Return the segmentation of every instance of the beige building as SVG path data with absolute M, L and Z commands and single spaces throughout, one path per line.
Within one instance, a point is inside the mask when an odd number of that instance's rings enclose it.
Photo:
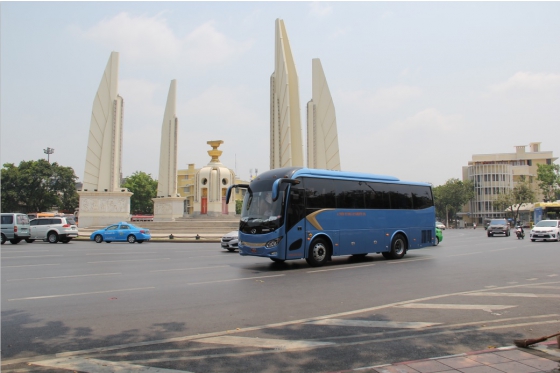
M 556 159 L 551 151 L 541 151 L 539 142 L 529 143 L 527 152 L 527 145 L 515 146 L 515 153 L 479 154 L 472 155 L 472 160 L 468 162 L 468 166 L 464 166 L 462 172 L 463 180 L 473 180 L 475 187 L 475 195 L 472 201 L 465 206 L 463 212 L 463 219 L 469 224 L 475 222 L 479 224 L 485 223 L 483 219 L 504 217 L 504 212 L 494 208 L 493 203 L 499 195 L 511 191 L 517 183 L 524 178 L 530 182 L 536 195 L 537 201 L 542 201 L 543 197 L 538 187 L 537 176 L 538 164 L 552 164 Z
M 187 198 L 184 202 L 184 212 L 185 216 L 207 215 L 217 216 L 222 215 L 235 215 L 235 201 L 243 199 L 245 190 L 237 188 L 233 189 L 232 198 L 229 205 L 225 205 L 225 194 L 229 185 L 236 184 L 249 184 L 249 182 L 238 179 L 233 171 L 220 163 L 219 158 L 222 152 L 217 149 L 222 142 L 218 140 L 208 142 L 213 148 L 209 153 L 211 160 L 207 166 L 197 169 L 194 164 L 188 164 L 188 168 L 177 170 L 177 191 L 180 196 Z

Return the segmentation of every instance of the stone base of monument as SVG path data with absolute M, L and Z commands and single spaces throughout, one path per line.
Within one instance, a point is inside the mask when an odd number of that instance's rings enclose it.
M 162 197 L 158 198 L 153 198 L 154 206 L 154 222 L 163 221 L 175 221 L 175 219 L 183 217 L 184 213 L 184 201 L 187 199 L 184 197 Z
M 93 226 L 105 226 L 123 221 L 129 221 L 130 217 L 130 197 L 134 194 L 125 189 L 115 192 L 78 191 L 79 197 L 79 204 L 78 227 L 83 228 Z

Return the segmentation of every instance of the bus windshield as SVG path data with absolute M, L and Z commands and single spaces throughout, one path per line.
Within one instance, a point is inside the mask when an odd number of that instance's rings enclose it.
M 283 210 L 285 186 L 280 189 L 279 196 L 276 201 L 272 201 L 272 181 L 268 180 L 267 181 L 253 184 L 247 191 L 244 198 L 242 207 L 240 223 L 240 231 L 244 233 L 255 234 L 259 234 L 268 233 L 276 230 L 282 226 L 284 221 Z

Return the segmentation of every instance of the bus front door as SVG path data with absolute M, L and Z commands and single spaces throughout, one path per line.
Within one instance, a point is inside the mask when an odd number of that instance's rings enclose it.
M 305 257 L 305 253 L 306 239 L 305 234 L 306 230 L 305 207 L 305 193 L 304 189 L 293 184 L 290 188 L 286 213 L 286 259 L 296 259 Z

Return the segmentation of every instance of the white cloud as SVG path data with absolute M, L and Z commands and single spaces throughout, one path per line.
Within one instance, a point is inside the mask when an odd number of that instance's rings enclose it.
M 86 31 L 82 32 L 83 37 L 122 53 L 122 57 L 128 60 L 133 61 L 135 65 L 182 66 L 186 65 L 196 68 L 204 68 L 214 65 L 220 65 L 250 49 L 253 44 L 251 40 L 239 42 L 228 37 L 216 29 L 214 21 L 209 21 L 199 26 L 186 35 L 180 37 L 174 33 L 161 13 L 151 17 L 143 15 L 135 16 L 122 12 L 111 18 L 104 19 Z
M 560 74 L 545 73 L 517 72 L 507 80 L 504 82 L 489 86 L 490 92 L 501 93 L 516 90 L 548 90 L 558 88 L 560 88 Z
M 409 101 L 421 95 L 422 91 L 419 87 L 402 84 L 398 84 L 390 87 L 382 88 L 372 93 L 364 90 L 342 93 L 342 100 L 348 105 L 356 107 L 356 110 L 372 110 L 377 112 L 386 111 L 391 111 L 399 108 Z
M 310 14 L 317 17 L 324 17 L 329 15 L 332 13 L 333 7 L 322 2 L 314 1 L 316 2 L 311 2 L 309 6 L 310 10 Z
M 392 130 L 401 132 L 418 131 L 429 131 L 431 135 L 436 135 L 438 131 L 451 132 L 463 126 L 464 122 L 463 118 L 459 115 L 445 115 L 433 108 L 427 108 L 401 121 L 397 121 L 391 126 Z

